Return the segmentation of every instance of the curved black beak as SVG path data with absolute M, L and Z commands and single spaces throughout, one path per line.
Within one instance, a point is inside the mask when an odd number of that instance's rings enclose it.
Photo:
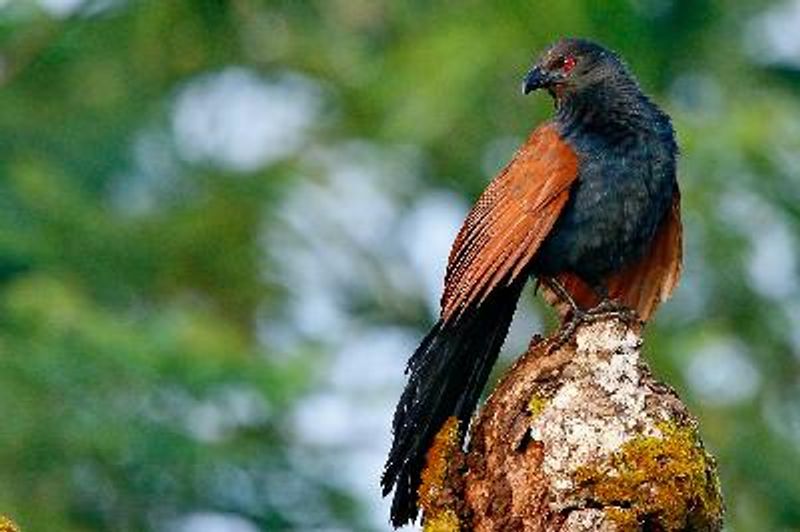
M 552 81 L 549 75 L 539 67 L 535 67 L 527 73 L 523 81 L 522 87 L 522 91 L 524 95 L 541 88 L 547 87 Z

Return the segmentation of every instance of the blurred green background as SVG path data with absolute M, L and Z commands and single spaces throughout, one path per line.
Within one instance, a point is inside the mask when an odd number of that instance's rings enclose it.
M 552 112 L 547 96 L 521 97 L 520 79 L 541 47 L 563 35 L 590 36 L 621 52 L 654 98 L 673 115 L 682 149 L 686 266 L 682 285 L 648 329 L 648 351 L 656 373 L 677 388 L 701 421 L 702 433 L 721 467 L 730 531 L 800 531 L 800 285 L 797 274 L 800 219 L 800 2 L 697 0 L 517 1 L 0 0 L 0 512 L 14 517 L 26 532 L 131 531 L 387 530 L 387 509 L 377 485 L 406 358 L 434 317 L 448 246 L 469 205 L 530 130 Z M 524 348 L 531 333 L 552 326 L 552 316 L 528 291 L 503 356 L 503 365 Z

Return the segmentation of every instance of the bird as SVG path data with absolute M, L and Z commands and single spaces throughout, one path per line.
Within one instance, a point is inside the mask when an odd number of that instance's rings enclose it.
M 618 54 L 594 41 L 582 38 L 562 38 L 546 48 L 523 79 L 522 94 L 543 90 L 551 96 L 555 107 L 552 119 L 539 125 L 482 193 L 457 234 L 448 259 L 438 319 L 407 362 L 408 381 L 395 410 L 392 426 L 393 440 L 381 480 L 384 497 L 394 491 L 390 520 L 395 529 L 417 518 L 418 493 L 427 452 L 439 430 L 453 417 L 458 420 L 460 444 L 507 333 L 524 285 L 533 278 L 562 318 L 562 329 L 604 312 L 628 312 L 645 322 L 671 294 L 679 281 L 682 264 L 682 231 L 677 170 L 678 146 L 670 117 L 644 93 L 634 75 Z

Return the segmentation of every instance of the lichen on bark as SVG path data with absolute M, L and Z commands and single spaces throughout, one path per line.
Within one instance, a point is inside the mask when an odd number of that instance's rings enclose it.
M 461 527 L 461 519 L 459 514 L 464 515 L 463 505 L 457 495 L 463 492 L 463 484 L 464 454 L 461 447 L 461 436 L 458 418 L 450 417 L 436 435 L 426 457 L 426 466 L 422 473 L 421 484 L 419 490 L 419 506 L 423 513 L 424 532 L 457 532 Z
M 549 340 L 536 342 L 507 372 L 473 423 L 466 459 L 450 438 L 437 438 L 439 449 L 431 454 L 428 470 L 448 473 L 434 475 L 440 482 L 431 493 L 431 482 L 422 483 L 427 495 L 420 491 L 427 530 L 619 531 L 638 530 L 721 530 L 723 508 L 715 462 L 702 446 L 696 421 L 671 388 L 655 381 L 641 356 L 641 328 L 613 317 L 580 325 L 568 342 L 553 350 Z M 447 524 L 450 528 L 432 528 L 436 524 Z
M 596 500 L 606 508 L 608 517 L 620 530 L 635 529 L 643 524 L 662 530 L 712 530 L 721 524 L 714 516 L 722 516 L 722 503 L 719 485 L 715 476 L 708 474 L 716 468 L 713 459 L 704 449 L 693 428 L 678 427 L 668 422 L 659 425 L 660 435 L 637 437 L 627 442 L 607 460 L 580 468 L 576 473 L 576 483 L 591 493 Z
M 20 532 L 20 530 L 15 523 L 8 518 L 4 516 L 0 515 L 0 532 Z

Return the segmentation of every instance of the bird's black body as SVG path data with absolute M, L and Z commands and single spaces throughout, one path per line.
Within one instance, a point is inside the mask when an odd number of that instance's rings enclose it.
M 575 273 L 593 287 L 602 289 L 603 279 L 644 253 L 672 200 L 676 185 L 676 161 L 677 147 L 669 118 L 642 93 L 632 77 L 600 81 L 609 85 L 593 88 L 590 99 L 579 94 L 560 103 L 555 122 L 563 138 L 573 149 L 580 160 L 578 177 L 569 200 L 552 231 L 536 255 L 532 268 L 535 274 L 554 275 L 566 271 Z
M 504 172 L 514 172 L 514 188 L 543 187 L 548 180 L 567 183 L 568 198 L 554 214 L 545 236 L 515 271 L 538 276 L 576 275 L 604 297 L 606 279 L 645 254 L 677 193 L 676 162 L 677 148 L 669 118 L 642 93 L 633 77 L 615 54 L 596 44 L 578 39 L 566 39 L 549 49 L 526 78 L 524 92 L 544 87 L 554 96 L 557 107 L 551 151 L 544 145 L 530 158 L 512 162 Z M 459 293 L 446 283 L 442 316 L 408 361 L 409 380 L 396 409 L 393 426 L 394 439 L 382 480 L 384 495 L 395 489 L 391 515 L 393 526 L 399 526 L 417 517 L 417 491 L 426 454 L 435 436 L 449 416 L 459 419 L 463 435 L 505 338 L 526 276 L 500 277 L 484 297 L 468 301 L 456 316 L 448 313 L 447 298 Z M 511 209 L 500 188 L 487 190 L 465 223 L 463 246 L 477 245 L 502 234 L 514 234 L 522 222 L 536 227 L 536 215 L 548 212 L 545 204 L 534 205 L 544 211 L 522 212 L 520 219 L 503 219 L 505 223 L 481 234 L 480 229 Z M 466 273 L 469 279 L 479 279 L 487 260 Z M 454 253 L 447 275 L 459 275 L 458 264 L 451 268 L 461 255 Z M 561 164 L 551 164 L 546 157 L 558 157 Z M 501 258 L 518 250 L 503 250 Z M 515 206 L 527 200 L 518 199 Z

